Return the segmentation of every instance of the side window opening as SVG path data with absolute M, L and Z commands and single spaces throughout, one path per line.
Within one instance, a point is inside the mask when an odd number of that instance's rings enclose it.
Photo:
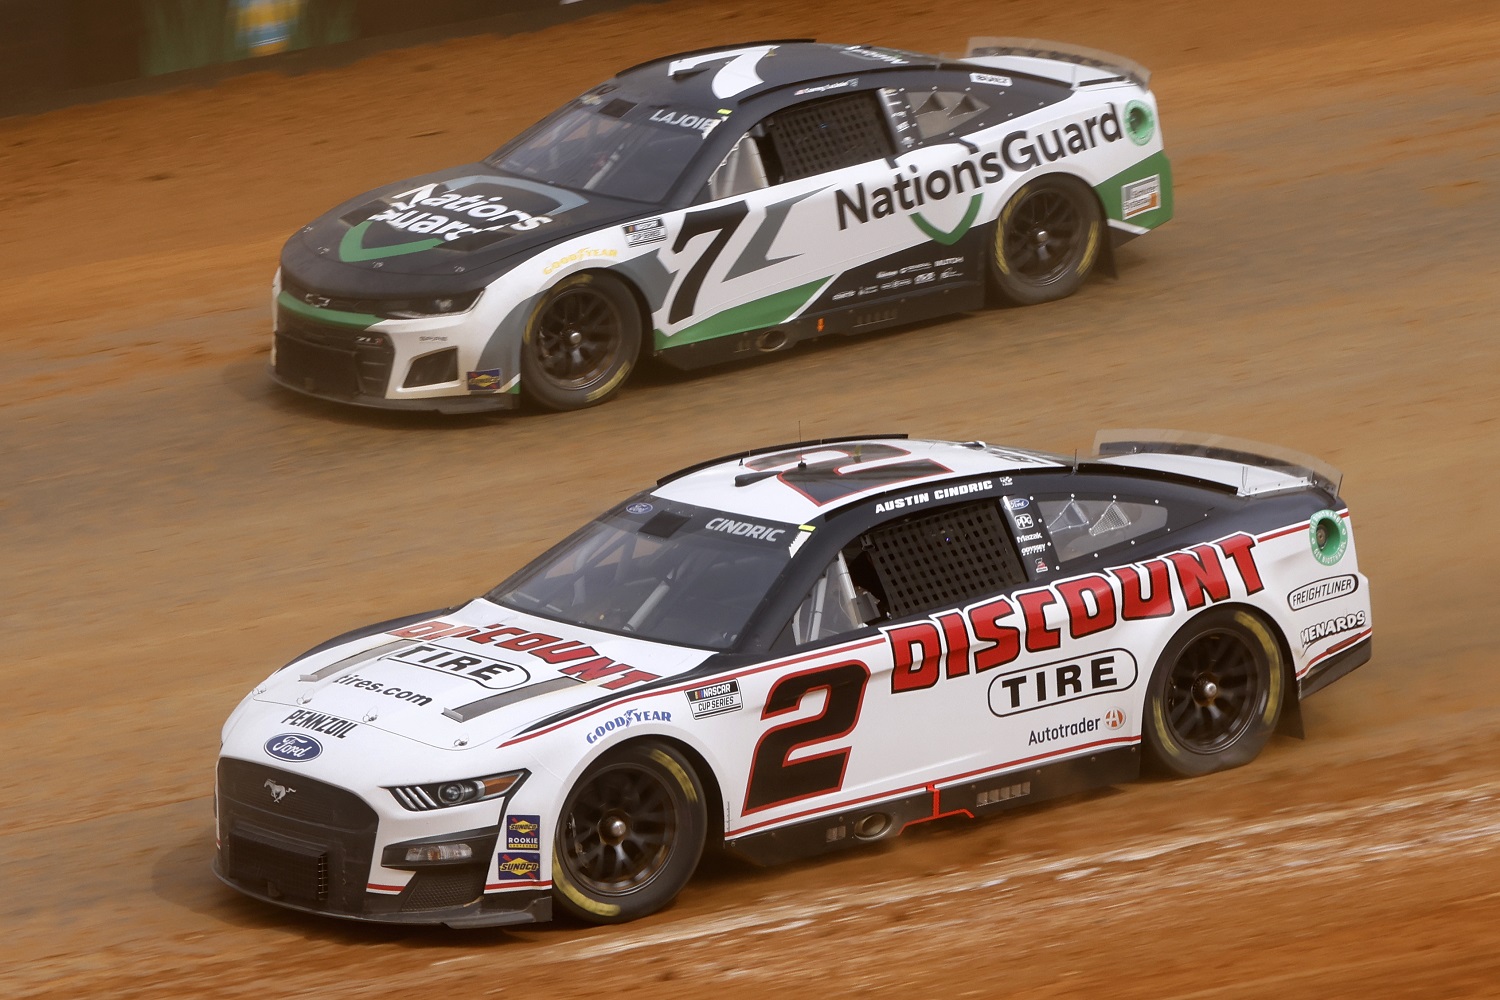
M 739 140 L 710 178 L 708 198 L 715 201 L 767 187 L 769 182 L 765 162 L 760 148 L 764 133 L 761 127 L 757 126 Z
M 767 163 L 767 174 L 772 184 L 790 181 L 872 160 L 893 156 L 895 148 L 885 114 L 874 92 L 866 91 L 821 98 L 775 112 L 763 122 L 768 137 L 772 162 Z
M 925 140 L 948 133 L 988 110 L 989 105 L 966 92 L 932 90 L 928 92 L 909 92 L 908 96 L 919 136 Z
M 1098 554 L 1106 550 L 1153 533 L 1167 526 L 1169 510 L 1161 504 L 1109 497 L 1075 497 L 1064 498 L 1038 498 L 1037 503 L 1058 559 L 1061 564 Z

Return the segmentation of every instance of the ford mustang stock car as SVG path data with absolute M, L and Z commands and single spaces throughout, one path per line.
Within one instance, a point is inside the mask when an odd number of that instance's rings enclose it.
M 592 922 L 620 922 L 659 910 L 685 886 L 707 846 L 765 864 L 894 837 L 911 825 L 944 817 L 976 817 L 1137 776 L 1144 761 L 1171 775 L 1195 776 L 1251 762 L 1278 726 L 1300 736 L 1300 701 L 1369 660 L 1371 606 L 1337 472 L 1317 460 L 1229 439 L 1141 431 L 1099 436 L 1092 458 L 891 436 L 833 439 L 758 450 L 685 469 L 620 502 L 479 599 L 353 631 L 316 647 L 269 676 L 225 722 L 216 780 L 217 876 L 242 893 L 302 910 L 374 922 L 500 925 L 549 920 L 557 909 Z
M 302 393 L 356 405 L 454 412 L 514 407 L 522 395 L 542 407 L 565 411 L 613 396 L 642 357 L 690 368 L 776 351 L 823 334 L 854 334 L 977 308 L 993 296 L 1024 305 L 1069 296 L 1100 262 L 1112 268 L 1114 246 L 1165 223 L 1172 216 L 1172 186 L 1147 70 L 1122 57 L 1052 42 L 978 38 L 962 60 L 882 48 L 781 40 L 684 53 L 627 69 L 536 124 L 483 160 L 399 182 L 345 202 L 293 235 L 284 247 L 273 290 L 275 331 L 271 371 L 276 382 Z

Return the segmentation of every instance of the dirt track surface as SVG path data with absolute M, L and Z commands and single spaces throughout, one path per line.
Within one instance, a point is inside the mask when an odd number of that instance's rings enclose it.
M 1234 10 L 1197 2 L 883 4 L 773 2 L 760 13 L 683 0 L 516 38 L 458 40 L 294 79 L 255 74 L 217 86 L 0 121 L 0 263 L 6 391 L 0 405 L 1 664 L 0 995 L 8 997 L 719 996 L 1352 997 L 1500 996 L 1500 697 L 1493 644 L 1494 565 L 1500 562 L 1500 345 L 1500 19 L 1491 0 L 1427 3 L 1269 0 Z M 1195 782 L 1144 782 L 983 823 L 935 823 L 879 848 L 766 872 L 725 865 L 703 873 L 668 912 L 622 928 L 463 932 L 372 928 L 301 917 L 236 896 L 210 877 L 212 774 L 219 724 L 244 691 L 295 653 L 345 628 L 475 595 L 585 518 L 665 471 L 738 448 L 805 437 L 888 429 L 1072 451 L 1103 426 L 1163 426 L 1220 432 L 1302 448 L 1341 466 L 1373 595 L 1377 639 L 1372 663 L 1306 703 L 1307 740 L 1278 737 L 1255 765 Z M 972 33 L 1053 37 L 1126 53 L 1151 67 L 1178 181 L 1177 220 L 1120 253 L 1120 274 L 1054 306 L 973 315 L 695 376 L 648 374 L 611 405 L 573 415 L 435 419 L 362 414 L 296 400 L 266 382 L 268 285 L 281 239 L 321 209 L 374 184 L 480 156 L 525 124 L 615 69 L 672 50 L 795 34 L 953 52 Z

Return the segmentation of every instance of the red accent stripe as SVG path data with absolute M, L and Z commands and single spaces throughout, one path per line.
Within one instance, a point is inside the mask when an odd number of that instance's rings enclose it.
M 367 890 L 379 892 L 399 892 L 403 890 L 405 886 L 385 885 L 373 883 L 367 883 Z
M 1301 531 L 1309 526 L 1311 518 L 1292 526 L 1277 529 L 1255 537 L 1258 542 L 1263 542 Z M 1349 519 L 1350 515 L 1348 508 L 1344 508 L 1337 513 L 1343 519 Z
M 1314 665 L 1332 655 L 1356 644 L 1371 636 L 1373 629 L 1369 628 L 1353 636 L 1337 642 L 1328 649 L 1309 660 L 1303 670 L 1296 675 L 1299 679 L 1307 674 Z
M 503 892 L 508 890 L 521 889 L 550 888 L 552 884 L 552 880 L 541 880 L 529 881 L 518 880 L 499 883 L 486 884 L 484 891 L 488 893 Z
M 935 795 L 937 786 L 949 784 L 968 778 L 989 773 L 999 773 L 1009 769 L 1038 761 L 1087 751 L 1098 747 L 1134 744 L 1140 742 L 1140 737 L 1115 737 L 997 764 L 920 784 L 870 794 L 830 805 L 806 810 L 783 817 L 744 827 L 726 833 L 726 841 L 734 840 L 751 832 L 777 826 L 788 825 L 795 821 L 819 815 L 832 813 L 864 803 L 894 798 L 919 789 L 931 789 Z
M 825 657 L 838 657 L 853 651 L 881 644 L 885 641 L 883 636 L 876 636 L 845 646 L 838 646 L 822 649 L 795 657 L 777 660 L 734 674 L 717 674 L 707 678 L 697 678 L 680 686 L 655 689 L 612 702 L 593 711 L 569 719 L 546 729 L 520 736 L 500 744 L 498 748 L 510 747 L 547 734 L 595 715 L 616 712 L 620 707 L 642 699 L 681 692 L 707 684 L 739 679 L 770 670 L 788 667 L 809 660 Z

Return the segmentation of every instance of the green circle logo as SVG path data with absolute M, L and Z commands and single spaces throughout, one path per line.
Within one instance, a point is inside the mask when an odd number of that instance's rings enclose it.
M 1125 130 L 1131 141 L 1137 145 L 1146 145 L 1154 135 L 1155 123 L 1154 116 L 1149 106 L 1140 101 L 1132 100 L 1126 106 L 1124 117 Z
M 1348 547 L 1349 535 L 1347 527 L 1337 512 L 1326 509 L 1314 514 L 1310 519 L 1309 532 L 1309 542 L 1313 556 L 1320 563 L 1326 566 L 1333 565 L 1342 559 Z

